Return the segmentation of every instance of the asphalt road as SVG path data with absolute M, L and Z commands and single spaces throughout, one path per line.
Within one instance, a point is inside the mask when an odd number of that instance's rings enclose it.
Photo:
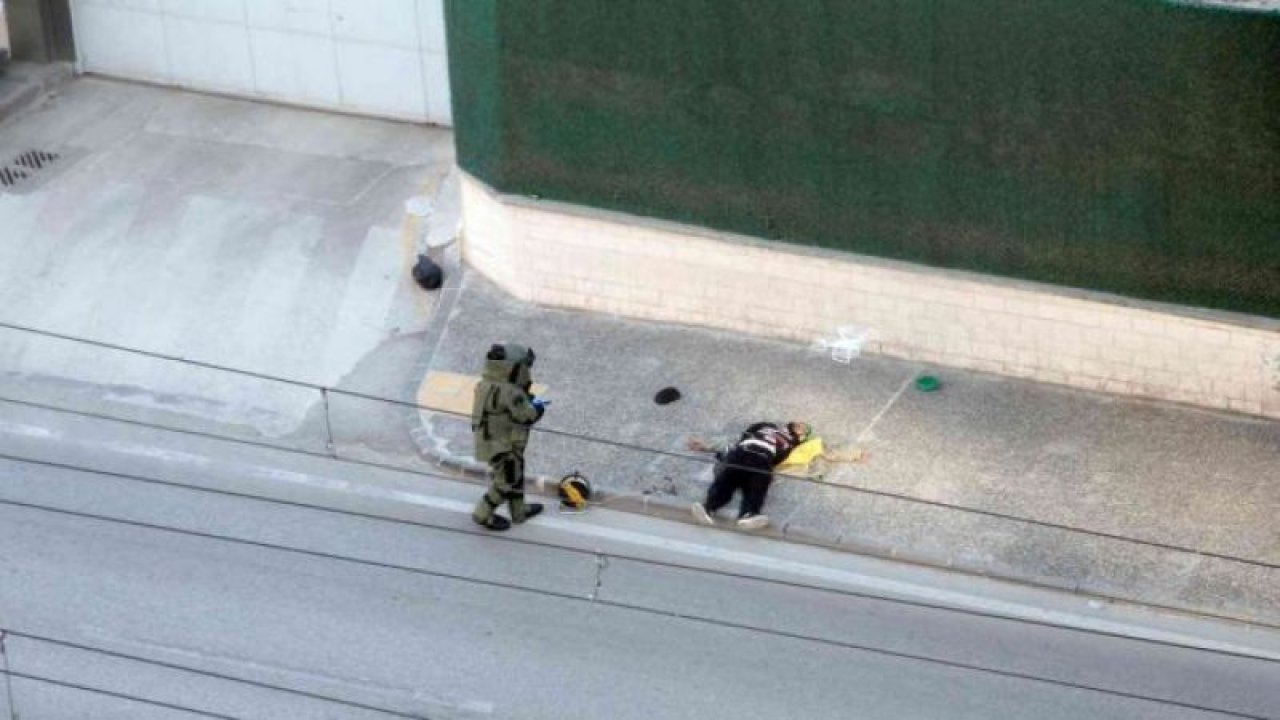
M 0 626 L 4 630 L 0 718 L 417 718 L 983 718 L 1280 718 L 1280 660 L 1198 647 L 1191 635 L 1176 641 L 1130 638 L 1119 613 L 1111 616 L 1111 630 L 1002 616 L 976 601 L 968 608 L 853 587 L 839 579 L 837 553 L 596 509 L 581 517 L 552 515 L 502 537 L 475 532 L 465 514 L 476 487 L 2 403 L 0 407 Z M 948 592 L 981 595 L 986 583 L 953 579 Z M 1163 618 L 1164 627 L 1185 627 L 1214 637 L 1200 621 Z M 1224 627 L 1219 638 L 1250 636 L 1248 629 Z M 382 494 L 355 493 L 353 477 Z

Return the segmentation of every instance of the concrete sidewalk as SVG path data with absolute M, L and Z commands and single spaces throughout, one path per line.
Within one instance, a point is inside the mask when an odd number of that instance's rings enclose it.
M 444 129 L 332 114 L 86 77 L 67 82 L 54 97 L 0 123 L 0 163 L 31 150 L 57 155 L 56 161 L 11 187 L 0 187 L 0 321 L 327 387 L 350 386 L 392 397 L 411 395 L 420 334 L 431 316 L 431 300 L 407 275 L 417 241 L 404 209 L 407 197 L 436 196 L 453 166 L 452 134 Z M 0 382 L 7 395 L 182 427 L 325 448 L 318 392 L 0 329 Z M 380 442 L 391 426 L 411 449 L 403 419 L 389 426 L 382 415 L 367 413 L 363 425 L 344 425 L 345 436 Z
M 533 307 L 513 300 L 475 274 L 454 273 L 428 337 L 422 372 L 479 373 L 484 351 L 493 340 L 526 343 L 538 351 L 535 379 L 548 385 L 552 405 L 530 447 L 530 473 L 555 477 L 577 468 L 607 496 L 606 504 L 690 520 L 687 506 L 702 496 L 712 475 L 707 459 L 683 450 L 689 435 L 730 436 L 756 420 L 809 419 L 829 445 L 863 447 L 871 456 L 860 464 L 830 465 L 821 481 L 783 477 L 775 483 L 765 510 L 775 522 L 767 534 L 1125 600 L 1280 626 L 1280 423 L 1144 401 L 1129 400 L 978 373 L 927 367 L 881 357 L 863 357 L 846 366 L 808 348 L 725 333 Z M 475 470 L 466 420 L 424 411 L 418 447 L 448 467 Z M 922 394 L 912 382 L 922 371 L 941 376 L 942 390 Z M 652 398 L 664 386 L 677 386 L 685 397 L 661 407 Z M 735 505 L 722 514 L 727 529 Z

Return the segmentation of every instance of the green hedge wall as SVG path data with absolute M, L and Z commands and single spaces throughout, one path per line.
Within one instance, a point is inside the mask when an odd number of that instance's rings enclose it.
M 447 11 L 459 164 L 502 191 L 627 211 L 785 241 L 1180 303 L 1280 317 L 1280 14 L 1216 10 L 1142 0 L 448 0 Z

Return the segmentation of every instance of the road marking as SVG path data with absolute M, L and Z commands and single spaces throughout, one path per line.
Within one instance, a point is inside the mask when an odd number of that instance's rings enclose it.
M 864 430 L 855 438 L 855 444 L 864 442 L 878 422 L 895 403 L 915 377 L 915 372 L 911 376 L 904 380 L 900 387 L 881 410 L 873 418 Z

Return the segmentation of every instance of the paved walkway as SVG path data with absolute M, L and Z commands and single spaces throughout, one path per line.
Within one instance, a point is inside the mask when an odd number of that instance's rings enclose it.
M 775 522 L 770 534 L 1117 598 L 1280 625 L 1280 423 L 1121 398 L 871 356 L 844 365 L 808 348 L 725 333 L 533 307 L 513 300 L 473 272 L 461 280 L 455 271 L 427 340 L 422 372 L 479 373 L 483 352 L 492 341 L 524 342 L 538 351 L 537 381 L 547 383 L 552 404 L 529 453 L 531 473 L 555 477 L 577 468 L 608 496 L 608 504 L 689 520 L 688 505 L 704 493 L 712 472 L 705 459 L 683 450 L 689 435 L 727 437 L 756 419 L 808 419 L 830 445 L 863 448 L 871 454 L 864 463 L 828 465 L 821 479 L 780 478 L 765 509 Z M 467 421 L 423 412 L 418 447 L 452 467 L 472 467 Z M 911 382 L 924 371 L 941 377 L 942 390 L 923 394 Z M 666 385 L 680 388 L 684 398 L 665 407 L 654 403 L 654 394 Z
M 403 210 L 406 199 L 419 193 L 434 197 L 453 166 L 452 134 L 444 129 L 324 113 L 87 77 L 69 81 L 50 100 L 0 122 L 0 162 L 29 150 L 54 154 L 58 159 L 11 187 L 0 187 L 0 321 L 319 385 L 387 392 L 387 384 L 406 381 L 418 347 L 412 338 L 426 326 L 432 304 L 404 272 L 418 242 Z M 317 392 L 0 330 L 0 383 L 11 374 L 10 393 L 197 428 L 231 428 L 241 436 L 294 439 L 316 425 Z

